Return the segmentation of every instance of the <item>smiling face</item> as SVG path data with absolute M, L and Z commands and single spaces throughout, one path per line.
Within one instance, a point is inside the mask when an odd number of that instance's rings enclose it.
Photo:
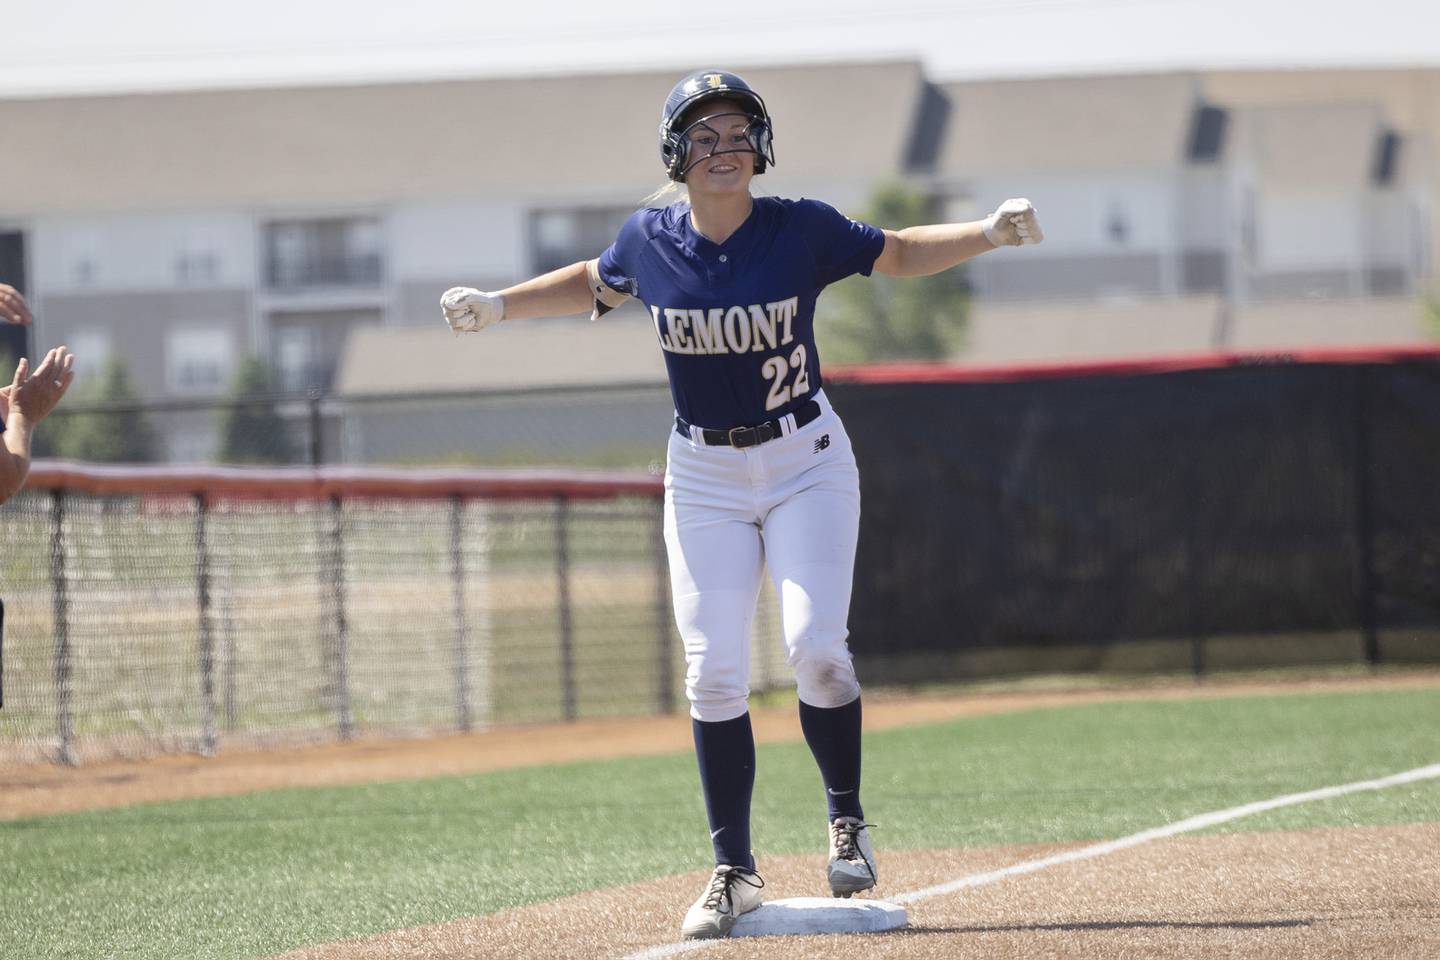
M 693 107 L 683 119 L 681 128 L 687 132 L 691 146 L 684 165 L 688 168 L 686 181 L 691 190 L 712 193 L 731 193 L 748 192 L 750 180 L 754 176 L 757 156 L 747 134 L 754 118 L 743 111 L 740 104 L 724 98 L 714 98 Z

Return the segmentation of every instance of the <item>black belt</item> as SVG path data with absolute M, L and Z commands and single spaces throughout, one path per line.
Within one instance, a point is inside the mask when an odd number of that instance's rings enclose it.
M 727 431 L 701 428 L 697 431 L 705 445 L 725 445 L 741 448 L 757 445 L 782 436 L 781 419 L 761 423 L 754 426 L 733 428 Z M 821 415 L 821 408 L 818 402 L 812 399 L 793 412 L 796 429 L 811 423 Z M 691 437 L 691 425 L 677 415 L 676 420 L 676 432 L 687 437 Z

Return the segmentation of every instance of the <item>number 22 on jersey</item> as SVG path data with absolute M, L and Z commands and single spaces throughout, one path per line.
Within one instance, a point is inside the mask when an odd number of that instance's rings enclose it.
M 806 347 L 803 343 L 796 346 L 789 358 L 788 367 L 784 356 L 773 356 L 765 360 L 761 368 L 762 376 L 770 382 L 770 387 L 766 400 L 766 410 L 773 410 L 785 405 L 794 397 L 801 397 L 807 394 L 810 388 L 808 380 L 807 365 L 808 356 Z M 792 384 L 786 384 L 787 376 L 792 368 L 796 371 Z

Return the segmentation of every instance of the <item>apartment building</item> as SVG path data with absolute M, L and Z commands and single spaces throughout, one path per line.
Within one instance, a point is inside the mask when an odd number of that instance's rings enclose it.
M 1419 298 L 1434 281 L 1436 212 L 1430 200 L 1440 179 L 1431 145 L 1440 117 L 1414 108 L 1415 90 L 1440 91 L 1440 71 L 1396 71 L 1410 80 L 1393 88 L 1333 71 L 1312 86 L 1284 86 L 1290 75 L 1255 73 L 1242 78 L 1192 74 L 1042 79 L 945 85 L 957 119 L 948 127 L 936 188 L 956 199 L 955 216 L 976 215 L 1021 189 L 1038 199 L 1048 239 L 1040 249 L 996 251 L 972 265 L 976 297 L 967 356 L 991 361 L 1329 343 L 1410 342 L 1427 335 Z
M 660 104 L 674 77 L 657 73 L 285 89 L 0 100 L 0 130 L 27 149 L 0 151 L 0 269 L 35 302 L 37 344 L 68 342 L 90 369 L 119 354 L 146 396 L 178 398 L 219 394 L 247 351 L 267 358 L 288 390 L 329 390 L 346 343 L 360 329 L 433 325 L 438 292 L 458 282 L 493 287 L 600 252 L 628 213 L 665 181 L 654 139 Z M 813 192 L 846 206 L 859 202 L 873 181 L 897 175 L 923 78 L 918 64 L 904 62 L 754 70 L 752 80 L 771 99 L 784 161 L 764 185 L 778 192 Z M 173 456 L 202 453 L 203 437 L 172 437 Z M 830 85 L 842 75 L 851 94 L 834 98 Z
M 245 353 L 264 356 L 288 391 L 406 392 L 445 383 L 454 390 L 486 386 L 499 363 L 510 381 L 548 383 L 595 379 L 600 337 L 640 344 L 639 317 L 622 312 L 586 332 L 588 346 L 539 352 L 510 337 L 488 367 L 449 349 L 428 370 L 387 363 L 436 331 L 438 292 L 459 282 L 492 288 L 600 252 L 624 218 L 664 181 L 654 132 L 669 73 L 630 74 L 0 100 L 0 131 L 24 149 L 0 151 L 0 279 L 22 286 L 36 306 L 35 346 L 68 342 L 88 367 L 121 356 L 148 398 L 212 397 L 223 392 Z M 746 72 L 775 115 L 778 165 L 755 184 L 769 194 L 814 196 L 855 211 L 878 181 L 906 179 L 933 193 L 954 219 L 980 216 L 1008 196 L 1029 195 L 1040 208 L 1048 239 L 1041 248 L 995 251 L 972 265 L 975 301 L 965 359 L 1001 360 L 1269 345 L 1278 342 L 1411 341 L 1426 336 L 1417 300 L 1435 278 L 1438 168 L 1431 143 L 1440 132 L 1440 70 L 1187 73 L 937 84 L 913 61 L 772 67 Z M 167 432 L 170 459 L 205 459 L 214 445 L 208 420 Z

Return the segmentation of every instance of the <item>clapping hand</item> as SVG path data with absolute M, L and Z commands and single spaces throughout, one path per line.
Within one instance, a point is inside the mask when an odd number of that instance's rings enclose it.
M 27 358 L 20 359 L 10 385 L 0 389 L 0 417 L 8 422 L 13 414 L 23 417 L 30 426 L 37 424 L 53 410 L 74 379 L 74 357 L 65 346 L 52 348 L 31 374 Z

